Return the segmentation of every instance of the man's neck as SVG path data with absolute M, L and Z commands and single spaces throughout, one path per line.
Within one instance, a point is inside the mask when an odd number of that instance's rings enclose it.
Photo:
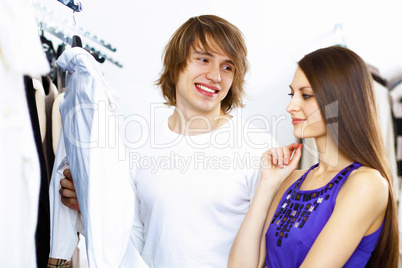
M 176 107 L 173 113 L 169 118 L 168 123 L 169 128 L 174 132 L 183 135 L 190 136 L 199 135 L 211 132 L 217 129 L 223 125 L 233 117 L 221 110 L 218 112 L 206 114 L 184 112 L 177 108 Z

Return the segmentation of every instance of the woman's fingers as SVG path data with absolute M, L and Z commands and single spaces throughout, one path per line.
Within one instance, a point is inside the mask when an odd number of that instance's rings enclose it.
M 298 147 L 296 149 L 290 162 L 290 166 L 291 164 L 293 168 L 297 168 L 297 166 L 301 157 L 302 153 L 302 149 L 303 145 L 302 144 L 298 144 Z
M 291 144 L 287 146 L 283 147 L 284 153 L 284 161 L 287 166 L 291 161 L 291 157 L 294 151 L 298 148 L 300 144 L 294 143 Z
M 262 162 L 264 168 L 272 168 L 272 164 L 274 166 L 278 166 L 278 167 L 283 169 L 284 165 L 289 165 L 295 157 L 295 155 L 294 154 L 292 158 L 292 154 L 299 149 L 299 153 L 297 157 L 297 162 L 298 162 L 301 156 L 301 144 L 292 143 L 291 145 L 281 147 L 273 148 L 270 149 L 263 154 L 262 159 L 263 164 Z
M 272 167 L 272 160 L 273 162 L 272 156 L 272 152 L 269 150 L 264 152 L 261 158 L 261 167 L 265 169 L 268 169 Z

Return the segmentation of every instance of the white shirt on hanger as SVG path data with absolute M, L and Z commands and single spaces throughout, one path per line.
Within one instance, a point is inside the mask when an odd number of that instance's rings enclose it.
M 114 102 L 113 92 L 103 77 L 98 64 L 88 52 L 81 48 L 75 47 L 64 51 L 55 64 L 68 72 L 64 99 L 59 106 L 63 123 L 56 155 L 49 193 L 50 199 L 51 223 L 51 248 L 50 257 L 70 260 L 77 243 L 77 230 L 85 236 L 89 267 L 119 267 L 128 244 L 134 215 L 134 196 L 129 175 L 128 159 L 125 153 L 125 149 L 119 137 L 116 121 L 117 115 L 112 106 Z M 60 185 L 60 179 L 64 177 L 62 173 L 67 163 L 68 158 L 81 210 L 83 226 L 81 224 L 81 216 L 77 213 L 62 205 L 59 193 Z
M 0 32 L 0 175 L 0 258 L 2 267 L 36 267 L 36 258 L 35 235 L 37 223 L 40 182 L 40 172 L 39 161 L 30 119 L 23 80 L 23 75 L 40 76 L 49 72 L 49 66 L 40 42 L 31 2 L 27 0 L 5 0 L 0 2 L 0 24 L 2 28 Z

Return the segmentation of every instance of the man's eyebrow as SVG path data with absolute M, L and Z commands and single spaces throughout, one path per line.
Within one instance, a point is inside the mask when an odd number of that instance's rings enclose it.
M 210 57 L 215 58 L 215 54 L 205 51 L 199 50 L 195 51 L 193 53 L 201 55 L 209 56 Z M 224 62 L 228 64 L 230 64 L 234 66 L 234 64 L 232 60 L 228 59 L 227 58 Z
M 215 57 L 215 55 L 209 52 L 205 51 L 194 51 L 194 53 L 202 55 L 210 56 L 211 57 Z

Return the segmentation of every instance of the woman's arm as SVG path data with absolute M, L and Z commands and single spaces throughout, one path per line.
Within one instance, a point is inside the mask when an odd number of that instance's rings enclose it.
M 271 149 L 264 153 L 261 159 L 260 177 L 255 194 L 245 218 L 237 234 L 231 249 L 229 257 L 228 267 L 233 268 L 239 267 L 243 268 L 250 267 L 257 268 L 260 258 L 260 248 L 263 235 L 264 227 L 270 205 L 276 194 L 281 184 L 296 168 L 300 159 L 302 146 L 297 144 L 292 144 L 285 147 Z M 290 157 L 294 151 L 293 158 Z
M 350 175 L 348 179 L 342 187 L 337 198 L 334 210 L 329 220 L 317 238 L 301 266 L 302 267 L 341 267 L 346 263 L 357 247 L 363 237 L 376 231 L 381 225 L 383 221 L 388 201 L 388 189 L 385 179 L 375 170 L 365 167 L 361 167 Z

